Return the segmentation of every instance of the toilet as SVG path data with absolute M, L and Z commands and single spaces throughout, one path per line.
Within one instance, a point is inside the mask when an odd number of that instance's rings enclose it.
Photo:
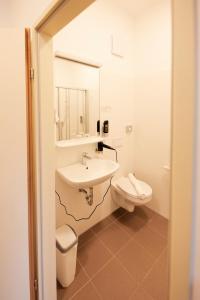
M 125 209 L 130 212 L 134 212 L 135 206 L 139 206 L 147 204 L 152 198 L 152 188 L 146 183 L 142 181 L 137 179 L 131 174 L 129 174 L 128 177 L 121 177 L 115 181 L 112 182 L 111 189 L 111 195 L 114 202 L 119 206 Z M 132 178 L 134 178 L 134 182 L 133 183 Z

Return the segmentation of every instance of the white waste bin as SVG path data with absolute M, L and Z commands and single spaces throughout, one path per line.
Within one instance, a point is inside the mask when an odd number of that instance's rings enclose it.
M 57 274 L 57 278 L 60 283 L 63 287 L 67 287 L 73 282 L 75 275 L 76 269 L 77 251 L 78 239 L 77 235 L 73 229 L 68 225 L 63 225 L 56 230 L 56 254 Z

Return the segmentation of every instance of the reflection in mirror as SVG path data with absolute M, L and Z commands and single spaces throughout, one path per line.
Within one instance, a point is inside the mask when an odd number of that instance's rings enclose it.
M 87 135 L 89 135 L 89 101 L 87 93 L 87 90 L 76 89 L 74 88 L 57 87 L 57 110 L 58 114 L 57 131 L 57 140 L 63 140 L 80 137 Z
M 71 139 L 97 135 L 97 122 L 100 118 L 100 114 L 99 109 L 100 105 L 99 100 L 99 68 L 62 58 L 56 56 L 54 63 L 55 89 L 55 108 L 56 140 L 67 140 Z

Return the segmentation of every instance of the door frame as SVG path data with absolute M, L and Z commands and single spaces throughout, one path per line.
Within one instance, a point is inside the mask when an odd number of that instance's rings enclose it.
M 31 32 L 29 28 L 25 28 L 25 49 L 26 71 L 26 111 L 27 133 L 27 167 L 28 189 L 28 216 L 29 238 L 29 276 L 30 292 L 30 296 L 31 300 L 35 300 L 38 298 L 37 291 L 37 249 L 36 242 L 37 244 L 36 233 L 36 209 L 35 194 L 36 190 L 35 181 L 35 166 L 34 143 L 35 139 L 34 137 L 34 133 L 33 108 L 33 88 L 32 81 L 33 77 L 32 70 L 32 62 L 31 39 Z
M 190 292 L 190 253 L 191 235 L 192 201 L 193 147 L 195 94 L 195 35 L 194 16 L 195 6 L 193 1 L 187 0 L 171 0 L 172 12 L 173 40 L 172 51 L 173 55 L 172 72 L 172 132 L 171 161 L 172 174 L 171 179 L 171 211 L 170 234 L 170 300 L 188 300 Z M 39 286 L 39 299 L 48 300 L 46 299 L 56 300 L 56 288 L 55 229 L 54 174 L 55 170 L 52 158 L 54 154 L 53 119 L 53 107 L 48 107 L 48 102 L 53 100 L 53 94 L 52 37 L 62 28 L 96 0 L 55 0 L 36 24 L 34 28 L 32 37 L 33 45 L 33 65 L 35 70 L 34 95 L 34 112 L 35 150 L 37 221 L 37 243 Z M 181 30 L 184 34 L 180 35 Z
M 170 300 L 180 299 L 185 300 L 191 299 L 190 273 L 191 265 L 192 222 L 193 190 L 193 176 L 195 121 L 195 100 L 196 96 L 195 51 L 195 1 L 185 0 L 173 0 L 172 3 L 173 44 L 172 75 L 172 144 L 171 148 L 172 160 L 171 195 L 171 215 L 170 238 Z

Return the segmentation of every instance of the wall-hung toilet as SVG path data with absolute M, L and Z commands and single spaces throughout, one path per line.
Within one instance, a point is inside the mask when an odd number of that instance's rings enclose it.
M 122 177 L 113 182 L 112 181 L 111 191 L 111 195 L 113 200 L 116 204 L 130 212 L 134 211 L 135 206 L 140 206 L 148 203 L 152 198 L 152 188 L 146 183 L 142 181 L 137 179 L 131 174 L 129 174 L 128 177 Z

